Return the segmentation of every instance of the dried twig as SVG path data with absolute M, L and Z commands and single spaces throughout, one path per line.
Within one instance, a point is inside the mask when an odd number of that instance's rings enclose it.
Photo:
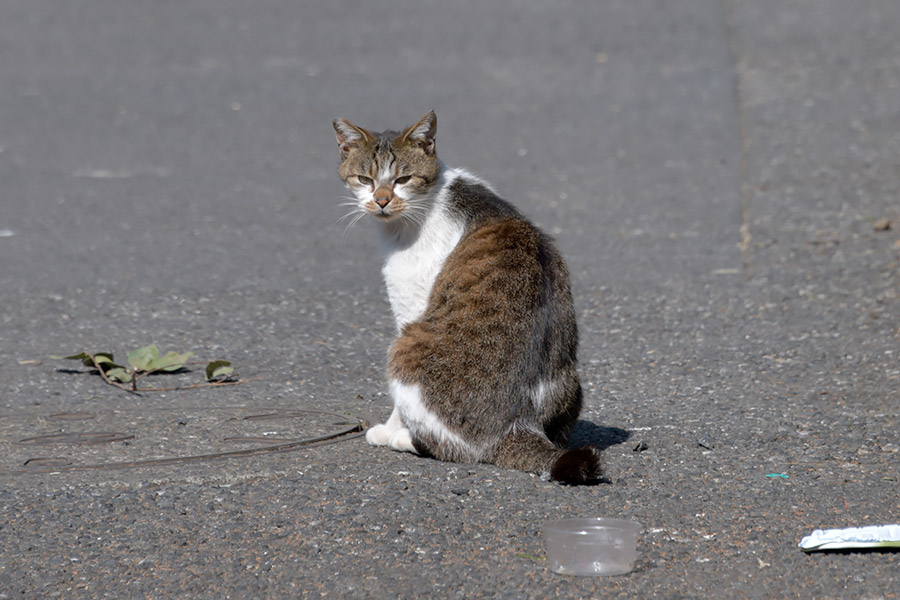
M 48 465 L 28 469 L 0 470 L 0 475 L 15 475 L 39 473 L 71 471 L 105 470 L 179 464 L 246 457 L 272 453 L 284 453 L 303 447 L 352 439 L 363 435 L 370 424 L 365 419 L 357 419 L 353 422 L 347 423 L 349 427 L 311 438 L 292 440 L 273 445 L 199 455 L 177 456 L 173 457 L 82 465 Z M 299 410 L 303 412 L 337 416 L 343 419 L 344 415 L 318 410 Z
M 221 387 L 238 385 L 258 380 L 263 379 L 263 376 L 257 376 L 252 378 L 235 380 L 217 381 L 212 381 L 203 383 L 172 387 L 154 388 L 139 388 L 138 391 L 143 392 L 165 392 L 178 391 L 208 387 Z

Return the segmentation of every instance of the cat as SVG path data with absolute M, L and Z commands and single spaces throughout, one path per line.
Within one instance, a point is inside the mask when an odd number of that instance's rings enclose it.
M 371 132 L 340 118 L 333 122 L 341 158 L 338 175 L 355 196 L 354 215 L 370 215 L 377 223 L 379 247 L 384 258 L 383 275 L 398 334 L 389 351 L 388 378 L 394 409 L 386 422 L 369 428 L 365 436 L 369 444 L 454 462 L 484 462 L 544 475 L 564 484 L 594 484 L 602 478 L 599 448 L 565 448 L 582 406 L 582 391 L 576 369 L 577 329 L 567 267 L 553 241 L 483 181 L 465 171 L 444 166 L 435 151 L 436 116 L 433 111 L 404 131 Z

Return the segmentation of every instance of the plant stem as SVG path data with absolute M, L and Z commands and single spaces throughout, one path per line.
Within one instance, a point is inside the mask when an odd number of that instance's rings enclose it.
M 85 352 L 90 358 L 94 366 L 98 371 L 102 379 L 108 384 L 114 387 L 116 387 L 126 392 L 139 396 L 141 394 L 135 389 L 130 389 L 126 386 L 117 382 L 111 380 L 97 361 L 93 354 Z
M 159 388 L 140 388 L 139 391 L 144 392 L 168 392 L 202 388 L 207 387 L 221 387 L 237 385 L 263 379 L 262 375 L 254 378 L 236 380 L 234 381 L 207 382 L 182 386 Z

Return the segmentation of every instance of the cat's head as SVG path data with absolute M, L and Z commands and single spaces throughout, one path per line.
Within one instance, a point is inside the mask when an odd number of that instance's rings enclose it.
M 393 131 L 374 133 L 359 127 L 344 119 L 338 119 L 333 122 L 342 161 L 339 168 L 339 175 L 358 200 L 355 210 L 367 213 L 384 222 L 402 219 L 420 222 L 427 208 L 425 200 L 440 175 L 441 167 L 435 151 L 436 116 L 433 110 L 412 126 L 400 133 Z

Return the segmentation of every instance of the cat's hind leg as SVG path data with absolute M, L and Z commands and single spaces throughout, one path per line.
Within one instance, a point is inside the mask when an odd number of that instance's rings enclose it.
M 569 378 L 561 378 L 564 383 L 555 387 L 553 396 L 548 397 L 548 401 L 542 406 L 544 430 L 547 436 L 554 445 L 563 448 L 567 446 L 570 435 L 575 426 L 582 407 L 583 397 L 582 389 L 578 380 L 577 374 L 573 371 Z
M 535 427 L 520 426 L 514 428 L 501 439 L 491 462 L 499 466 L 537 473 L 549 473 L 552 480 L 571 485 L 597 484 L 602 479 L 600 452 L 597 448 L 586 446 L 574 449 L 561 449 L 552 444 L 546 436 Z
M 366 433 L 366 440 L 370 445 L 377 446 L 387 446 L 395 450 L 416 453 L 416 452 L 409 429 L 405 427 L 396 404 L 386 423 L 373 426 Z

